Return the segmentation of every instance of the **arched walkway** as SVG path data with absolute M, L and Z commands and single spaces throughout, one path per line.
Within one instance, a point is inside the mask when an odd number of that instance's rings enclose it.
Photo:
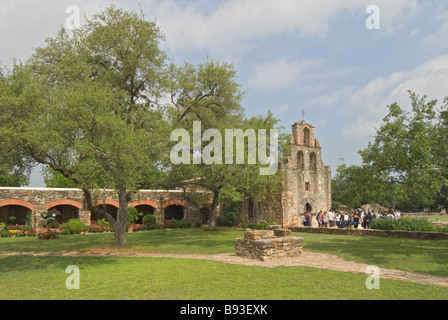
M 26 201 L 15 199 L 4 200 L 0 201 L 0 221 L 9 224 L 17 224 L 22 225 L 26 224 L 27 215 L 31 215 L 32 210 L 34 207 L 34 205 Z M 11 216 L 16 218 L 14 220 L 10 220 Z
M 170 205 L 166 207 L 165 206 L 164 214 L 164 218 L 165 220 L 169 220 L 173 219 L 180 220 L 184 218 L 184 207 L 180 205 Z
M 111 215 L 114 219 L 117 219 L 117 214 L 119 206 L 118 202 L 114 200 L 107 199 L 105 200 L 100 200 L 97 202 L 97 206 L 104 206 L 105 209 L 107 213 Z M 99 214 L 92 212 L 91 215 L 91 220 L 93 221 L 97 221 L 101 219 L 105 219 L 105 214 Z
M 208 224 L 209 220 L 210 213 L 211 211 L 210 207 L 204 206 L 206 207 L 202 207 L 199 212 L 200 218 L 202 224 Z
M 56 210 L 61 214 L 56 217 L 56 220 L 60 223 L 65 223 L 69 221 L 70 219 L 75 218 L 79 218 L 79 210 L 82 206 L 82 204 L 76 201 L 68 199 L 61 199 L 63 200 L 58 200 L 50 202 L 51 203 L 46 204 L 46 207 L 48 211 L 52 210 Z

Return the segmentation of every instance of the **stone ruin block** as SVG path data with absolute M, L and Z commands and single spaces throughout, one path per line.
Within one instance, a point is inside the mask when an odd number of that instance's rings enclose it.
M 274 236 L 277 237 L 285 237 L 290 236 L 291 232 L 291 230 L 287 229 L 275 229 L 274 232 Z
M 256 260 L 266 261 L 272 259 L 284 257 L 296 257 L 300 255 L 302 251 L 303 238 L 295 237 L 290 236 L 290 230 L 285 230 L 281 229 L 282 232 L 278 232 L 276 237 L 262 237 L 262 231 L 246 231 L 243 238 L 235 238 L 235 252 L 237 256 L 239 256 Z

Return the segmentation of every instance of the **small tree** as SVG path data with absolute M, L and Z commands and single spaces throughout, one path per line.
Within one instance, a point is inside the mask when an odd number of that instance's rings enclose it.
M 9 150 L 20 150 L 20 160 L 26 163 L 39 164 L 49 167 L 54 172 L 73 182 L 84 191 L 88 209 L 93 212 L 103 212 L 114 229 L 116 245 L 126 245 L 127 206 L 132 192 L 136 190 L 144 177 L 150 180 L 165 153 L 163 149 L 169 137 L 163 111 L 158 101 L 163 83 L 164 52 L 158 48 L 162 35 L 154 22 L 146 21 L 142 15 L 110 7 L 104 11 L 95 15 L 71 35 L 63 29 L 54 37 L 47 39 L 45 46 L 36 49 L 30 59 L 24 64 L 18 64 L 2 81 L 3 90 L 0 99 L 0 134 Z M 119 206 L 117 220 L 95 204 L 92 190 L 112 188 L 118 193 Z

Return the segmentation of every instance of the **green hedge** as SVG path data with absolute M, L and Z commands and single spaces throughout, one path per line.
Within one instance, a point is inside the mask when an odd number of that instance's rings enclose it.
M 371 229 L 388 230 L 418 231 L 430 232 L 437 231 L 435 225 L 425 218 L 409 217 L 403 217 L 399 219 L 390 219 L 386 218 L 382 219 L 375 219 L 371 221 L 370 227 Z
M 264 222 L 256 223 L 251 223 L 245 222 L 247 223 L 243 223 L 242 226 L 243 228 L 258 229 L 267 229 L 272 225 L 276 225 L 278 224 L 274 222 L 270 223 L 262 223 Z

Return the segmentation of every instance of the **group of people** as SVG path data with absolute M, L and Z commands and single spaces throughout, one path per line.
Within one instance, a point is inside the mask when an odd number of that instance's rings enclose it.
M 377 212 L 373 211 L 372 212 L 359 209 L 352 212 L 342 211 L 337 211 L 333 209 L 327 212 L 325 211 L 320 211 L 314 218 L 316 219 L 319 228 L 357 228 L 360 226 L 365 229 L 369 229 L 373 219 L 382 219 L 386 218 L 391 219 L 401 219 L 401 214 L 398 210 L 381 211 Z M 313 217 L 311 213 L 305 213 L 303 224 L 305 226 L 312 226 L 312 221 Z

